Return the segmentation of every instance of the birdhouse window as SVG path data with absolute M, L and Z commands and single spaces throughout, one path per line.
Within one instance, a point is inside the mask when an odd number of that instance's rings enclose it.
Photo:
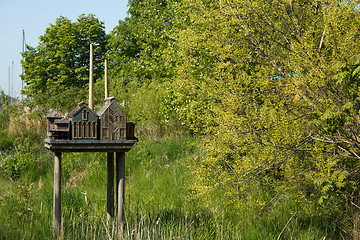
M 86 136 L 87 138 L 91 138 L 91 125 L 88 121 L 86 124 L 87 133 Z
M 73 138 L 77 138 L 77 134 L 78 128 L 77 130 L 78 126 L 77 122 L 74 122 L 73 127 Z
M 82 128 L 82 124 L 84 123 L 80 122 L 78 124 L 78 138 L 81 138 L 82 136 L 82 131 L 83 133 L 82 129 L 83 130 Z
M 92 138 L 96 138 L 97 137 L 97 133 L 96 128 L 97 127 L 95 122 L 93 122 L 92 125 Z
M 86 122 L 82 123 L 83 131 L 83 136 L 81 137 L 86 138 L 87 136 L 87 132 L 86 123 L 84 123 Z
M 84 120 L 88 120 L 88 112 L 85 110 L 83 110 L 82 113 L 82 119 Z
M 125 138 L 125 129 L 121 128 L 120 131 L 120 138 Z
M 88 137 L 91 138 L 91 132 L 92 130 L 90 122 L 88 126 L 89 132 L 88 133 Z
M 102 131 L 102 138 L 104 139 L 108 139 L 108 129 L 107 128 L 103 128 Z
M 115 121 L 118 122 L 119 122 L 119 116 L 117 115 L 115 115 Z

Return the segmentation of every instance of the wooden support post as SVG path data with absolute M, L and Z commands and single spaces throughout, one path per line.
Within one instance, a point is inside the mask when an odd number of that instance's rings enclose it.
M 54 163 L 54 186 L 53 207 L 53 229 L 56 236 L 59 237 L 61 232 L 61 157 L 62 153 L 60 152 L 55 152 Z
M 124 230 L 124 214 L 125 214 L 124 210 L 124 206 L 125 180 L 125 152 L 117 152 L 116 155 L 116 188 L 117 208 L 117 224 L 119 232 L 119 234 L 122 234 Z
M 112 152 L 108 152 L 107 155 L 107 220 L 109 221 L 113 219 L 114 215 L 114 153 Z

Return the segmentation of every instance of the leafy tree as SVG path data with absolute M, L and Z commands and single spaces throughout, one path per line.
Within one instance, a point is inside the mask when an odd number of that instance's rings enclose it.
M 24 70 L 22 78 L 26 84 L 23 93 L 34 100 L 35 104 L 58 109 L 69 110 L 78 102 L 85 98 L 89 75 L 89 47 L 90 43 L 94 44 L 94 80 L 101 78 L 103 71 L 103 61 L 106 51 L 107 38 L 105 32 L 104 24 L 97 19 L 94 15 L 80 15 L 76 22 L 72 22 L 65 17 L 57 18 L 55 24 L 51 24 L 46 30 L 44 35 L 40 36 L 39 46 L 35 47 L 27 46 L 27 50 L 23 53 L 24 59 L 22 63 Z
M 133 0 L 129 2 L 129 8 L 128 13 L 130 16 L 123 21 L 119 21 L 119 25 L 115 27 L 111 34 L 109 42 L 111 51 L 110 52 L 113 66 L 112 71 L 115 77 L 120 78 L 124 78 L 123 82 L 127 85 L 130 81 L 134 81 L 139 85 L 154 81 L 161 81 L 169 74 L 166 70 L 166 66 L 162 57 L 163 52 L 168 46 L 170 39 L 166 33 L 166 26 L 169 25 L 172 17 L 169 11 L 167 1 L 161 0 Z
M 208 153 L 194 171 L 195 184 L 194 189 L 198 194 L 207 196 L 208 192 L 222 187 L 234 199 L 241 199 L 238 205 L 245 204 L 249 192 L 270 188 L 273 192 L 270 198 L 264 195 L 259 201 L 260 206 L 268 207 L 285 192 L 297 193 L 298 201 L 303 203 L 312 198 L 338 217 L 346 218 L 339 211 L 348 211 L 350 203 L 357 200 L 359 159 L 358 96 L 358 77 L 359 27 L 360 18 L 357 1 L 268 1 L 264 0 L 200 1 L 186 0 L 178 7 L 188 14 L 191 24 L 180 28 L 173 37 L 179 47 L 177 74 L 174 78 L 174 93 L 173 107 L 184 123 L 205 136 L 204 143 Z
M 168 51 L 174 40 L 167 35 L 172 28 L 173 20 L 175 13 L 170 9 L 168 1 L 162 0 L 131 0 L 129 3 L 129 17 L 119 23 L 110 34 L 109 43 L 109 50 L 111 85 L 112 94 L 116 96 L 123 101 L 128 112 L 135 121 L 155 126 L 157 133 L 162 132 L 161 128 L 167 123 L 162 120 L 170 118 L 170 113 L 166 111 L 165 103 L 164 99 L 167 94 L 166 87 L 170 78 L 173 73 L 173 62 L 167 60 L 165 56 L 169 55 Z

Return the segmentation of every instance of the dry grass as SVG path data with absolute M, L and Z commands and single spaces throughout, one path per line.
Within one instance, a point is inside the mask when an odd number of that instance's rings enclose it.
M 45 134 L 46 132 L 46 119 L 44 118 L 35 117 L 33 113 L 37 110 L 31 111 L 27 109 L 23 109 L 25 110 L 18 110 L 18 111 L 14 116 L 10 116 L 8 131 L 10 135 L 16 137 L 20 136 L 24 134 L 24 132 L 31 132 L 37 134 Z

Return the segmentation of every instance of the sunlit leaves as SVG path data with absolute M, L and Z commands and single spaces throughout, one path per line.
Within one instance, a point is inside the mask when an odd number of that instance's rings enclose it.
M 135 120 L 142 123 L 149 123 L 154 124 L 161 128 L 168 123 L 170 118 L 174 119 L 173 114 L 167 107 L 169 103 L 168 99 L 171 98 L 166 92 L 171 90 L 167 88 L 170 78 L 173 74 L 173 66 L 177 59 L 173 55 L 170 61 L 164 56 L 170 56 L 173 50 L 168 48 L 172 47 L 173 40 L 168 36 L 173 26 L 173 19 L 175 15 L 172 9 L 168 6 L 168 1 L 160 0 L 133 0 L 129 2 L 129 17 L 119 23 L 110 34 L 109 43 L 110 69 L 111 85 L 111 94 L 117 96 L 120 100 L 124 102 L 124 106 L 129 115 Z
M 355 159 L 359 160 L 359 101 L 358 97 L 359 65 L 355 60 L 350 60 L 359 52 L 359 14 L 353 4 L 342 4 L 337 1 L 236 1 L 203 1 L 183 0 L 183 8 L 190 21 L 190 25 L 184 24 L 173 36 L 179 51 L 176 56 L 180 59 L 174 79 L 174 108 L 183 123 L 191 127 L 194 131 L 204 135 L 204 145 L 210 155 L 201 161 L 196 170 L 198 183 L 193 188 L 201 194 L 220 186 L 227 187 L 229 195 L 233 194 L 234 198 L 253 189 L 253 182 L 258 182 L 262 186 L 270 186 L 278 192 L 293 191 L 304 197 L 324 196 L 337 198 L 339 192 L 351 191 L 352 179 L 357 175 L 355 170 L 359 167 Z M 208 176 L 217 180 L 209 182 Z M 323 179 L 321 184 L 317 179 Z
M 104 24 L 92 15 L 80 15 L 76 22 L 72 22 L 68 19 L 64 17 L 60 17 L 45 30 L 45 34 L 40 37 L 39 45 L 35 47 L 28 46 L 24 54 L 25 59 L 22 63 L 24 70 L 22 77 L 26 85 L 24 89 L 24 94 L 33 99 L 40 105 L 65 110 L 69 110 L 78 102 L 84 100 L 89 76 L 89 47 L 90 43 L 94 44 L 94 80 L 102 78 L 103 67 L 103 62 L 106 46 L 106 37 Z

